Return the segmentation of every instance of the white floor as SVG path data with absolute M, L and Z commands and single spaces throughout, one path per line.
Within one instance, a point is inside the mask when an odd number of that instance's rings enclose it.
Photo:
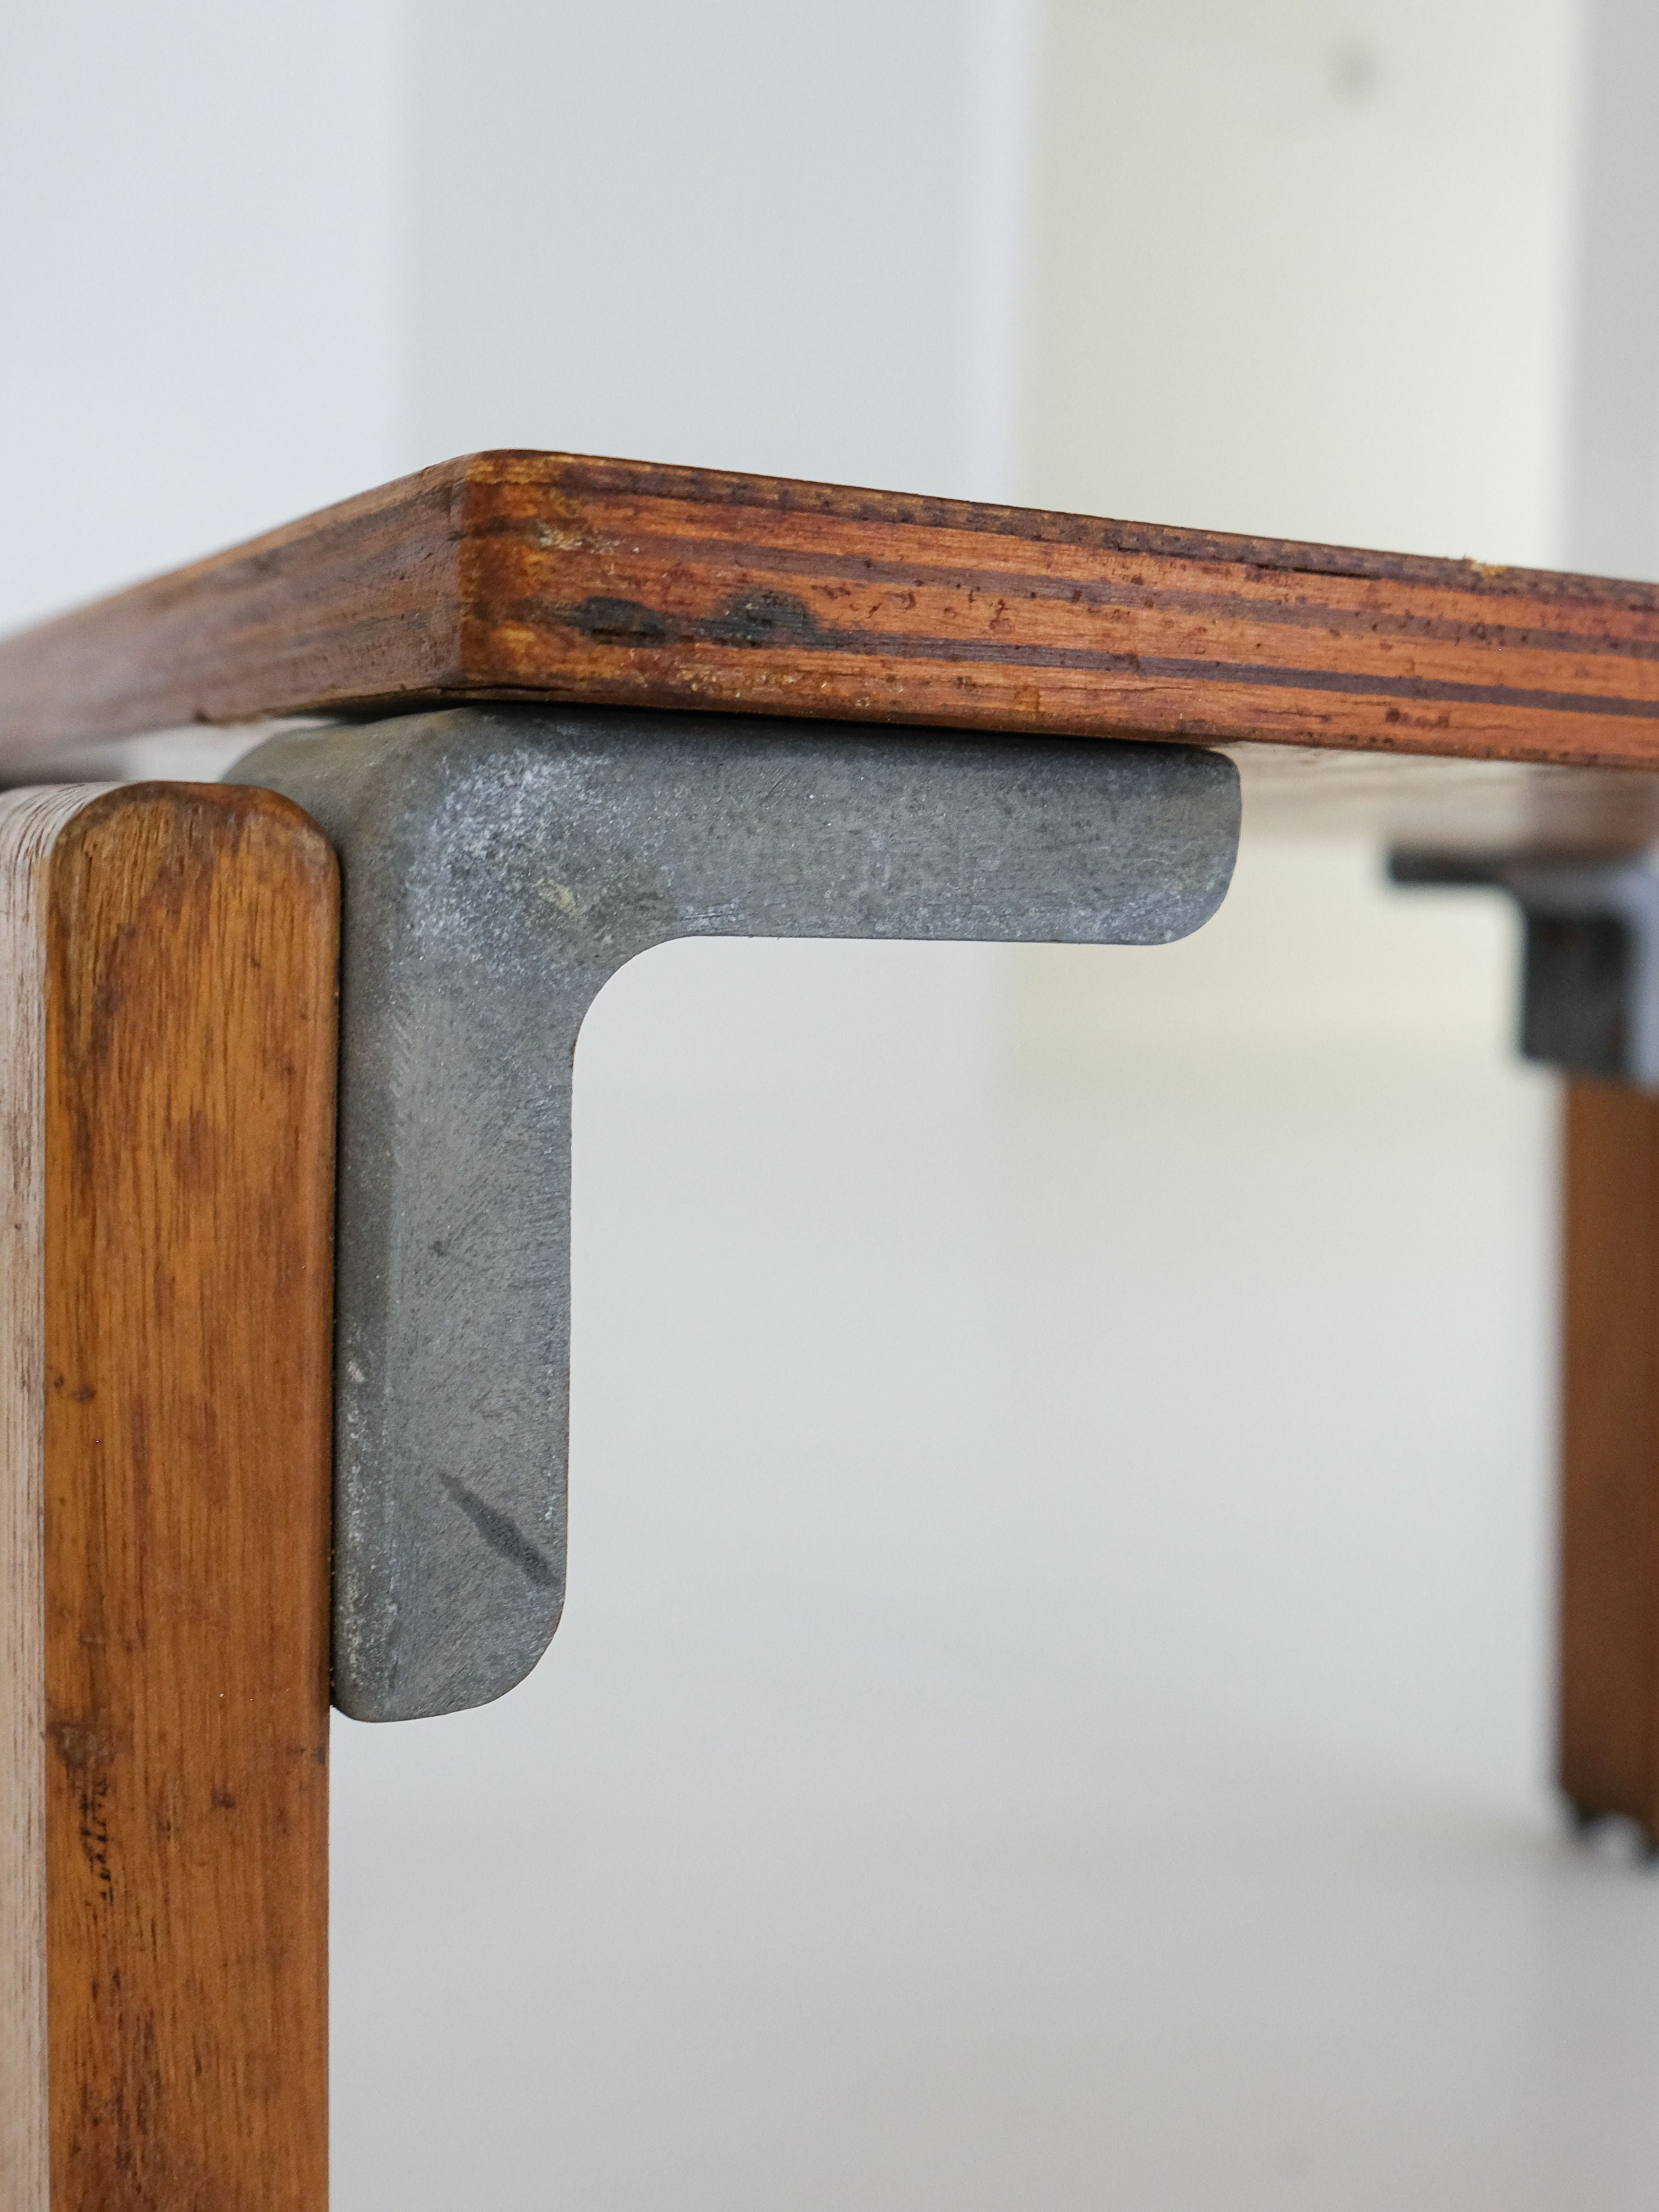
M 1552 1090 L 1505 1059 L 1508 924 L 1477 901 L 1401 902 L 1376 890 L 1363 856 L 1251 854 L 1215 931 L 1170 954 L 1056 955 L 862 947 L 671 947 L 624 973 L 597 1008 L 581 1046 L 571 1583 L 566 1626 L 532 1681 L 489 1712 L 398 1729 L 336 1729 L 335 2145 L 339 2212 L 557 2206 L 563 2212 L 1054 2208 L 1637 2208 L 1659 2204 L 1659 1881 L 1619 1851 L 1563 1843 L 1546 1784 Z

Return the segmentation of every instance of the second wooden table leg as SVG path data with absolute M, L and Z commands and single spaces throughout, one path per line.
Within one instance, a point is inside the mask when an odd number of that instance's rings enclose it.
M 1567 1084 L 1565 1097 L 1563 1267 L 1564 1343 L 1560 1599 L 1560 1784 L 1581 1815 L 1623 1814 L 1640 1823 L 1650 1840 L 1659 1840 L 1659 1100 L 1621 1085 L 1580 1080 Z

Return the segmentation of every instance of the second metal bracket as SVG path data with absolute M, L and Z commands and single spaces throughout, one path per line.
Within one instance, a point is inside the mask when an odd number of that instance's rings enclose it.
M 1506 891 L 1521 908 L 1524 927 L 1520 1048 L 1524 1055 L 1569 1072 L 1659 1091 L 1659 860 L 1647 851 L 1607 855 L 1452 854 L 1405 849 L 1390 854 L 1389 876 L 1400 885 L 1491 887 Z

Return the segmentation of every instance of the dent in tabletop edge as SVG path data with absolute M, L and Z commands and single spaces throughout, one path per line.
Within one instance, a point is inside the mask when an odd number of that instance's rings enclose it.
M 571 1073 L 580 1019 L 606 980 L 639 951 L 684 935 L 760 935 L 1157 945 L 1191 933 L 1221 903 L 1237 854 L 1237 771 L 1218 754 L 1187 747 L 910 732 L 643 711 L 540 708 L 447 711 L 279 738 L 240 759 L 233 777 L 284 792 L 322 823 L 342 858 L 343 912 L 337 1322 L 335 1701 L 359 1719 L 417 1718 L 489 1702 L 527 1674 L 556 1630 L 564 1588 Z

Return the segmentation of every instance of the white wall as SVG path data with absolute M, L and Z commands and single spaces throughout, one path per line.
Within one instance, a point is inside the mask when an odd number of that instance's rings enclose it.
M 1585 27 L 1583 66 L 1587 81 L 1577 187 L 1578 228 L 1573 320 L 1577 335 L 1569 478 L 1568 553 L 1572 564 L 1594 573 L 1650 577 L 1659 573 L 1659 289 L 1652 248 L 1654 211 L 1659 205 L 1659 135 L 1651 128 L 1656 85 L 1659 83 L 1659 15 L 1644 0 L 1599 0 Z
M 204 0 L 159 0 L 142 9 L 70 0 L 66 4 L 9 9 L 0 48 L 0 418 L 4 442 L 6 529 L 0 532 L 0 624 L 8 625 L 185 561 L 384 477 L 403 465 L 408 146 L 402 0 L 307 0 L 228 9 Z
M 978 301 L 967 283 L 961 216 L 973 185 L 976 12 L 950 0 L 851 0 L 832 10 L 781 10 L 759 0 L 676 9 L 641 0 L 535 8 L 515 0 L 417 6 L 415 351 L 416 430 L 434 453 L 511 443 L 678 458 L 700 464 L 918 488 L 955 488 L 971 471 L 970 386 L 960 371 Z
M 1644 2203 L 1652 2168 L 1659 1913 L 1612 1868 L 1559 1855 L 1547 1795 L 1552 1088 L 1504 1051 L 1514 945 L 1496 909 L 1384 895 L 1365 852 L 1251 844 L 1218 921 L 1168 953 L 690 945 L 635 963 L 601 998 L 580 1045 L 570 1609 L 544 1668 L 487 1713 L 336 1736 L 337 2201 L 343 2206 L 1023 2206 Z M 0 199 L 1 386 L 12 529 L 0 538 L 0 610 L 18 617 L 253 529 L 404 465 L 494 441 L 586 447 L 1521 560 L 1559 556 L 1568 525 L 1582 22 L 1568 0 L 895 0 L 882 9 L 345 0 L 331 9 L 78 9 L 9 27 Z
M 1560 557 L 1583 27 L 1571 0 L 1054 0 L 1046 18 L 1030 463 L 1039 497 L 1099 513 L 1518 562 Z

